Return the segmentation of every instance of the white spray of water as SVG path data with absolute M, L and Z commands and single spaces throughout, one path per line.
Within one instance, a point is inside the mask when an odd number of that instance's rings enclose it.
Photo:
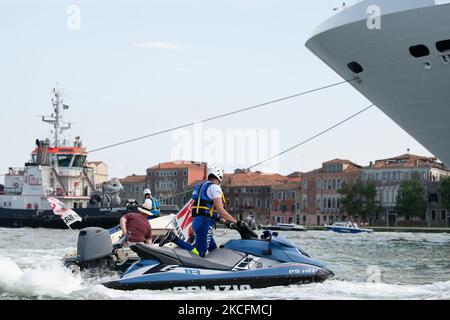
M 0 257 L 0 290 L 22 297 L 40 297 L 63 298 L 70 298 L 71 293 L 82 288 L 82 281 L 81 277 L 74 274 L 62 266 L 55 264 L 49 264 L 44 268 L 40 266 L 36 268 L 26 268 L 22 269 L 10 258 Z

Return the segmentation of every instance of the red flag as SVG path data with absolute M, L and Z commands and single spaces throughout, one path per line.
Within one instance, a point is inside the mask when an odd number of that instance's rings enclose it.
M 174 220 L 173 219 L 174 230 L 177 234 L 182 240 L 187 241 L 192 231 L 192 208 L 194 204 L 194 200 L 191 199 L 179 212 Z

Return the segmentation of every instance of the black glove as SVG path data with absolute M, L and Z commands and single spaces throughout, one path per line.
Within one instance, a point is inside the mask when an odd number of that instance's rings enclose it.
M 245 226 L 245 222 L 244 222 L 241 220 L 237 222 L 237 227 L 241 227 Z
M 234 224 L 231 222 L 227 220 L 227 222 L 226 220 L 224 224 L 227 228 L 231 229 L 234 229 Z

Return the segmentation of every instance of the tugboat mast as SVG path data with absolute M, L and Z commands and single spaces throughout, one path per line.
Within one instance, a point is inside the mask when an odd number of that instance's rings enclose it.
M 50 116 L 42 116 L 42 121 L 53 125 L 54 130 L 53 128 L 52 132 L 54 136 L 53 146 L 56 147 L 62 146 L 60 144 L 60 134 L 63 134 L 63 132 L 71 128 L 71 123 L 63 122 L 63 117 L 62 110 L 68 110 L 69 106 L 64 104 L 63 105 L 62 92 L 53 87 L 53 92 L 54 98 L 52 98 L 52 102 L 54 109 L 54 113 Z

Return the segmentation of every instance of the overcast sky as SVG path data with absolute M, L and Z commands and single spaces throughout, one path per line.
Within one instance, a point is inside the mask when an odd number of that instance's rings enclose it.
M 0 171 L 4 174 L 10 166 L 21 166 L 28 160 L 36 138 L 46 138 L 50 128 L 36 116 L 51 114 L 51 90 L 58 82 L 65 92 L 65 103 L 71 106 L 66 119 L 75 122 L 71 136 L 81 135 L 84 145 L 90 150 L 110 144 L 332 83 L 343 80 L 308 50 L 304 44 L 319 24 L 334 13 L 333 9 L 339 1 L 257 0 L 138 0 L 121 1 L 3 0 L 0 5 L 0 108 L 1 112 Z M 324 91 L 207 123 L 196 133 L 192 130 L 170 133 L 89 155 L 89 160 L 104 160 L 110 167 L 110 176 L 123 177 L 130 174 L 145 174 L 145 169 L 160 162 L 172 160 L 180 148 L 180 138 L 192 136 L 191 144 L 203 140 L 202 150 L 215 134 L 224 136 L 245 129 L 258 134 L 268 132 L 272 134 L 266 149 L 256 160 L 260 160 L 266 154 L 287 148 L 315 134 L 367 106 L 371 103 L 347 84 Z M 295 171 L 307 171 L 320 167 L 322 162 L 337 158 L 348 159 L 365 166 L 370 161 L 403 154 L 409 147 L 414 154 L 431 155 L 378 109 L 372 109 L 356 119 L 280 158 L 278 164 L 279 172 L 285 174 Z M 233 155 L 225 147 L 224 152 L 230 154 L 228 160 L 216 164 L 223 165 L 228 173 L 237 167 L 250 166 L 255 159 Z

